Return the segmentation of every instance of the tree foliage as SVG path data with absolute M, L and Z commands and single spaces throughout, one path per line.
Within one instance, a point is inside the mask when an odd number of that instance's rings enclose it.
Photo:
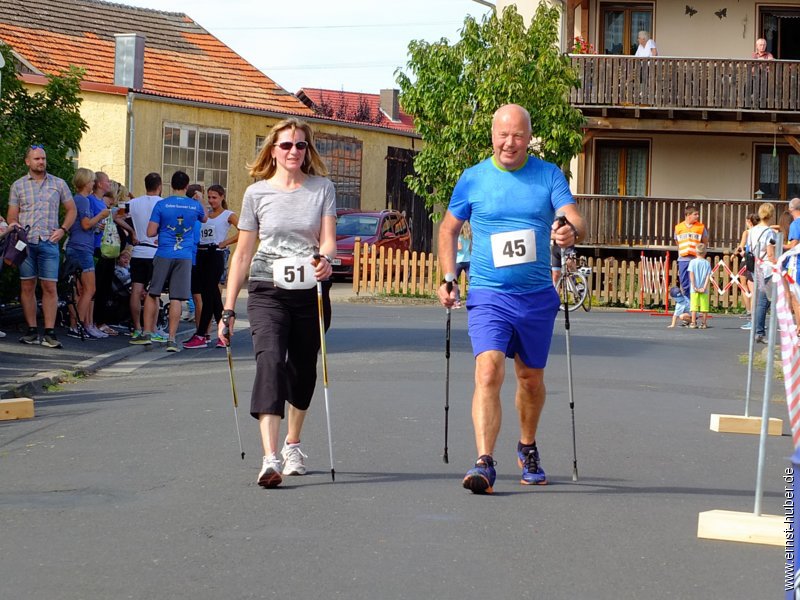
M 531 23 L 527 29 L 521 16 L 512 5 L 498 15 L 494 13 L 478 22 L 472 17 L 465 18 L 460 40 L 451 45 L 446 38 L 434 43 L 416 40 L 409 44 L 408 74 L 398 69 L 396 76 L 401 92 L 401 103 L 405 111 L 413 115 L 416 129 L 425 142 L 423 150 L 417 154 L 414 163 L 416 174 L 406 179 L 410 188 L 424 198 L 428 207 L 445 206 L 462 170 L 491 155 L 491 123 L 493 112 L 503 104 L 516 103 L 526 107 L 531 114 L 533 138 L 532 153 L 550 162 L 565 166 L 581 150 L 583 115 L 569 104 L 569 91 L 580 84 L 569 58 L 558 49 L 559 9 L 541 3 Z
M 42 144 L 47 154 L 47 171 L 70 182 L 75 169 L 69 157 L 70 151 L 79 151 L 81 137 L 89 127 L 78 111 L 82 100 L 79 95 L 83 71 L 74 66 L 59 76 L 47 76 L 47 83 L 42 91 L 30 94 L 16 74 L 16 62 L 9 48 L 0 43 L 0 50 L 6 62 L 2 70 L 0 96 L 0 214 L 6 216 L 8 208 L 8 197 L 11 183 L 28 172 L 23 160 L 27 147 L 31 144 Z M 12 269 L 4 269 L 1 284 L 4 298 L 9 288 L 6 278 L 12 274 Z

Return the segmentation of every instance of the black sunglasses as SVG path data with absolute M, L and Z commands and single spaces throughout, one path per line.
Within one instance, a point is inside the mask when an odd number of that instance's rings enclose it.
M 295 143 L 288 141 L 283 141 L 285 142 L 275 143 L 274 146 L 278 146 L 281 149 L 286 151 L 290 150 L 294 146 L 301 151 L 306 149 L 309 145 L 307 141 L 299 141 Z

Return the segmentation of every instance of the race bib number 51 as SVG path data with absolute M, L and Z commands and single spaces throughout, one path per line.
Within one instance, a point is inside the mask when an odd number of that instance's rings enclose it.
M 491 245 L 494 264 L 495 267 L 502 267 L 516 265 L 536 261 L 535 231 L 531 229 L 522 230 L 493 234 L 491 237 Z
M 273 280 L 276 287 L 287 289 L 309 289 L 316 286 L 315 270 L 310 258 L 291 257 L 273 261 Z

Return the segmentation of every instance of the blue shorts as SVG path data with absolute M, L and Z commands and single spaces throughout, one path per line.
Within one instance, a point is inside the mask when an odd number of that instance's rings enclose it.
M 37 243 L 28 243 L 28 255 L 23 263 L 19 266 L 20 279 L 24 280 L 37 278 L 49 281 L 58 281 L 60 258 L 60 252 L 59 243 L 41 240 Z
M 546 365 L 550 347 L 555 319 L 559 308 L 559 298 L 553 286 L 538 291 L 522 294 L 513 294 L 487 289 L 470 289 L 467 297 L 468 321 L 468 329 L 473 347 L 473 352 L 476 357 L 485 351 L 494 350 L 504 352 L 507 357 L 512 358 L 518 355 L 524 364 L 530 368 L 543 369 Z
M 95 265 L 93 252 L 89 250 L 78 249 L 74 249 L 68 246 L 66 250 L 66 260 L 78 265 L 83 272 L 91 272 L 95 271 Z

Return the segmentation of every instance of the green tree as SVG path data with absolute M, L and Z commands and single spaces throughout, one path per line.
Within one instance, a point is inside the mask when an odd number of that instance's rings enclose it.
M 83 71 L 75 66 L 57 76 L 47 76 L 47 83 L 42 91 L 34 93 L 28 91 L 16 74 L 16 62 L 9 48 L 0 43 L 0 50 L 6 63 L 2 71 L 0 95 L 0 214 L 6 216 L 8 208 L 8 197 L 11 183 L 27 172 L 23 158 L 29 144 L 41 144 L 47 152 L 48 172 L 71 182 L 75 169 L 69 157 L 69 152 L 79 150 L 81 137 L 89 127 L 78 111 L 82 100 L 79 94 Z M 16 296 L 18 288 L 18 277 L 13 269 L 4 269 L 0 276 L 0 301 Z
M 567 56 L 560 53 L 558 46 L 559 9 L 541 3 L 530 26 L 526 27 L 523 19 L 512 5 L 500 15 L 494 13 L 478 22 L 470 16 L 465 19 L 460 40 L 451 45 L 445 38 L 436 43 L 414 40 L 409 45 L 408 74 L 397 69 L 396 78 L 401 90 L 401 102 L 404 110 L 414 116 L 415 127 L 426 143 L 414 160 L 416 174 L 408 177 L 407 182 L 412 191 L 424 198 L 428 207 L 445 206 L 462 170 L 491 155 L 491 119 L 495 110 L 505 103 L 517 103 L 527 108 L 531 115 L 534 142 L 531 152 L 543 159 L 565 167 L 581 149 L 583 114 L 569 104 L 569 91 L 579 85 L 579 79 Z

